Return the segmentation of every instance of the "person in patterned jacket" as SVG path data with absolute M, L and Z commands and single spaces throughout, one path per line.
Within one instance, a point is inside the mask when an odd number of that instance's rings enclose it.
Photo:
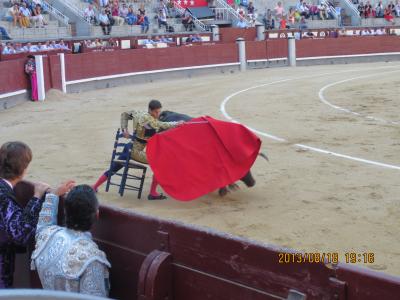
M 21 142 L 7 142 L 1 146 L 0 151 L 0 288 L 11 288 L 13 284 L 13 280 L 15 253 L 16 247 L 21 246 L 26 246 L 34 235 L 40 210 L 43 202 L 42 198 L 49 186 L 44 183 L 36 183 L 34 186 L 34 195 L 28 202 L 25 207 L 21 207 L 17 202 L 16 196 L 13 189 L 16 184 L 22 180 L 26 173 L 28 166 L 32 159 L 32 153 L 30 148 L 25 144 Z

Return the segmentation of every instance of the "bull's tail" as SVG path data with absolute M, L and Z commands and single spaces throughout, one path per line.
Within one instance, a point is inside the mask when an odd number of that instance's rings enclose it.
M 265 160 L 269 162 L 269 158 L 268 157 L 265 153 L 261 152 L 258 154 L 258 155 L 265 159 Z

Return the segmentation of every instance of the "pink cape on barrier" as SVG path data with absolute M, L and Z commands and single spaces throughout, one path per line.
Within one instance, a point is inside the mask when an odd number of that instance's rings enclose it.
M 250 169 L 258 155 L 261 145 L 261 140 L 243 125 L 214 119 L 210 117 L 201 117 L 192 120 L 180 126 L 155 135 L 148 142 L 146 150 L 148 161 L 159 183 L 166 193 L 179 201 L 190 201 L 236 181 L 243 177 Z

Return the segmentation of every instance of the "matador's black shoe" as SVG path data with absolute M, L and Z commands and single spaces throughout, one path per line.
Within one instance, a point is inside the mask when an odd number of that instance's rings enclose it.
M 149 194 L 148 196 L 148 200 L 163 200 L 167 199 L 167 197 L 161 193 L 160 195 L 156 196 Z

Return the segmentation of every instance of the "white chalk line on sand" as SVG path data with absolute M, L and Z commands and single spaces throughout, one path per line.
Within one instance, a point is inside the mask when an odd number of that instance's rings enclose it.
M 340 106 L 336 105 L 335 105 L 330 102 L 325 98 L 324 93 L 327 89 L 340 84 L 354 80 L 367 78 L 387 74 L 398 72 L 400 72 L 400 70 L 395 70 L 393 71 L 389 71 L 360 76 L 355 77 L 343 80 L 342 80 L 326 85 L 320 89 L 318 94 L 320 101 L 334 109 L 348 113 L 370 120 L 372 120 L 387 124 L 391 124 L 396 125 L 400 124 L 400 122 L 393 121 L 389 121 L 384 119 L 362 114 Z
M 333 75 L 348 72 L 353 72 L 371 70 L 371 69 L 363 69 L 359 70 L 351 70 L 335 72 L 319 74 L 318 75 L 304 76 L 280 80 L 262 84 L 243 89 L 229 95 L 221 102 L 220 106 L 220 110 L 223 115 L 227 119 L 232 122 L 241 123 L 234 119 L 227 113 L 226 108 L 227 103 L 234 97 L 242 93 L 255 89 L 267 86 L 285 82 L 303 79 L 307 78 L 318 77 L 328 75 Z M 331 151 L 302 144 L 293 144 L 293 146 L 299 148 L 333 156 L 355 161 L 363 163 L 391 169 L 400 170 L 400 166 L 374 161 L 352 156 L 347 155 Z M 258 130 L 249 126 L 245 125 L 247 128 L 257 134 L 276 141 L 281 142 L 289 142 L 286 139 L 269 134 Z M 372 70 L 379 69 L 392 68 L 394 67 L 379 67 Z

